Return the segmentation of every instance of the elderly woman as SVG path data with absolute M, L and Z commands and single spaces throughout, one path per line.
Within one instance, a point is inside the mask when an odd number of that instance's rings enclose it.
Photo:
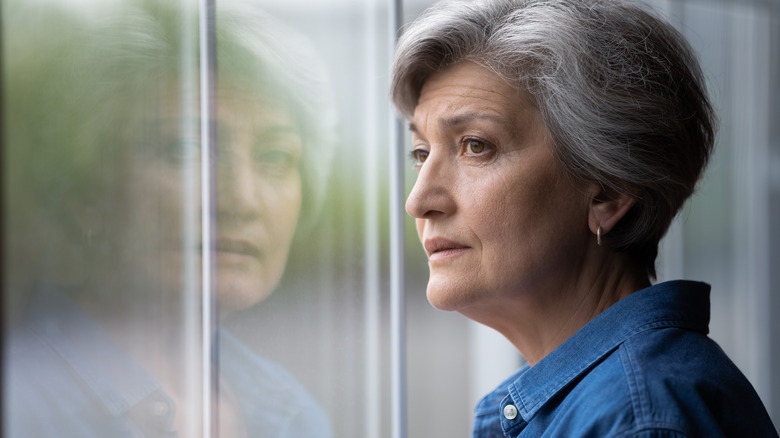
M 399 42 L 393 69 L 392 98 L 400 112 L 411 121 L 412 155 L 419 175 L 405 207 L 416 220 L 417 231 L 429 259 L 428 299 L 437 309 L 457 311 L 504 334 L 529 362 L 477 405 L 474 436 L 652 437 L 778 436 L 765 409 L 748 381 L 707 334 L 709 317 L 708 284 L 682 280 L 653 285 L 658 242 L 700 178 L 714 144 L 714 117 L 699 66 L 688 44 L 670 25 L 634 4 L 600 0 L 484 0 L 437 3 L 410 26 Z

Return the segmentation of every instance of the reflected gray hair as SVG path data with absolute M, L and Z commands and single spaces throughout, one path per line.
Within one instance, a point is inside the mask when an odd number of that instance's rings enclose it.
M 391 94 L 394 104 L 404 116 L 411 119 L 424 83 L 431 75 L 457 63 L 469 60 L 491 70 L 514 86 L 530 92 L 550 134 L 556 156 L 572 179 L 600 184 L 606 194 L 625 194 L 637 201 L 634 206 L 604 239 L 604 244 L 626 254 L 654 278 L 658 243 L 700 178 L 713 149 L 715 133 L 715 115 L 706 93 L 703 75 L 690 45 L 671 25 L 638 4 L 614 0 L 497 0 L 457 1 L 446 0 L 431 7 L 409 27 L 399 41 L 394 62 Z
M 197 59 L 196 8 L 183 4 L 145 0 L 129 0 L 92 16 L 78 9 L 53 6 L 38 14 L 24 10 L 37 7 L 20 1 L 8 8 L 22 17 L 36 17 L 35 26 L 29 19 L 7 20 L 11 25 L 7 53 L 8 105 L 10 109 L 9 161 L 16 163 L 10 174 L 11 194 L 30 192 L 54 217 L 63 218 L 58 224 L 74 237 L 80 237 L 80 227 L 71 220 L 67 203 L 91 204 L 96 192 L 111 182 L 120 185 L 127 182 L 115 181 L 122 162 L 118 155 L 146 146 L 157 151 L 165 148 L 132 123 L 134 119 L 152 116 L 166 98 L 185 109 L 181 97 L 185 93 L 197 94 L 198 64 L 183 59 Z M 322 59 L 307 38 L 249 2 L 226 0 L 217 5 L 216 41 L 218 93 L 240 96 L 259 105 L 288 109 L 302 138 L 303 151 L 300 165 L 303 198 L 298 230 L 311 228 L 322 210 L 336 139 L 336 115 L 331 88 Z M 134 130 L 124 137 L 124 130 Z

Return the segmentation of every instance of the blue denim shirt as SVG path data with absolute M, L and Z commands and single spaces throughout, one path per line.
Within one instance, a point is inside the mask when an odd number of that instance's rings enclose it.
M 481 400 L 475 411 L 474 438 L 513 437 L 778 437 L 777 433 L 765 409 L 751 385 L 715 342 L 707 337 L 709 318 L 709 285 L 685 280 L 659 284 L 629 295 L 600 314 L 559 347 L 532 367 L 526 366 Z
M 176 406 L 157 380 L 117 345 L 64 294 L 54 287 L 41 287 L 33 294 L 27 315 L 6 340 L 3 376 L 5 384 L 3 398 L 4 430 L 0 434 L 5 437 L 66 438 L 144 437 L 175 438 L 179 436 L 175 428 Z M 312 436 L 332 438 L 330 421 L 326 413 L 309 392 L 288 372 L 279 365 L 255 353 L 224 329 L 218 329 L 220 373 L 230 385 L 243 413 L 248 437 L 296 438 Z

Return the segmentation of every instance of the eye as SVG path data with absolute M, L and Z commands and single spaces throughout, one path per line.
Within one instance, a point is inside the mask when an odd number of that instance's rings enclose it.
M 487 148 L 485 142 L 481 140 L 473 138 L 467 138 L 463 140 L 464 147 L 467 153 L 477 155 L 483 153 Z
M 301 158 L 299 151 L 295 147 L 273 146 L 268 146 L 264 145 L 255 152 L 254 158 L 256 165 L 260 169 L 259 172 L 268 177 L 274 177 L 285 178 L 296 174 L 299 169 Z
M 182 138 L 166 142 L 159 147 L 159 156 L 169 163 L 182 164 L 198 159 L 200 155 L 200 144 L 196 141 Z
M 429 155 L 429 151 L 422 149 L 418 148 L 411 151 L 411 157 L 414 162 L 418 166 L 424 163 L 427 159 Z
M 267 166 L 273 166 L 283 168 L 294 168 L 297 164 L 297 157 L 293 154 L 284 150 L 271 150 L 260 153 L 257 160 Z
M 253 149 L 253 158 L 258 165 L 263 167 L 264 171 L 270 174 L 281 175 L 289 174 L 298 169 L 301 159 L 302 147 L 302 138 L 293 130 L 286 127 L 278 127 L 274 126 L 266 129 L 257 139 Z

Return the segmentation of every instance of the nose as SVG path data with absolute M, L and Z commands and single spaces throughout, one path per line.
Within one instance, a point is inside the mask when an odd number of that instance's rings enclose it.
M 454 184 L 454 172 L 449 163 L 444 159 L 440 159 L 431 154 L 421 167 L 416 181 L 406 201 L 406 210 L 409 215 L 417 219 L 429 219 L 439 215 L 445 215 L 454 213 L 456 205 L 452 192 Z
M 263 191 L 262 182 L 248 157 L 243 157 L 239 150 L 235 148 L 221 146 L 217 178 L 217 205 L 220 222 L 226 225 L 234 222 L 249 221 L 257 218 L 261 215 L 263 207 Z

